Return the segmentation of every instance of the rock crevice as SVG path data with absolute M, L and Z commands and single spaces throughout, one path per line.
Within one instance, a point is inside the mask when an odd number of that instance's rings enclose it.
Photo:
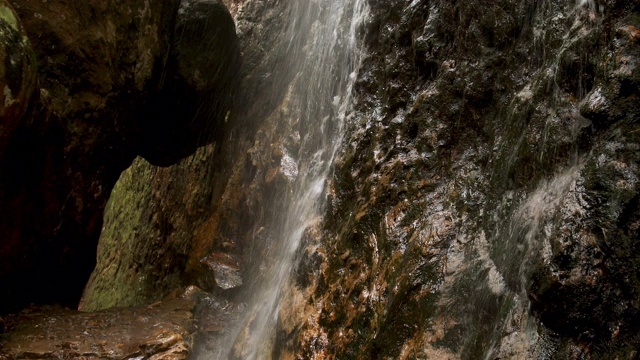
M 0 301 L 2 311 L 25 304 L 59 302 L 66 305 L 76 305 L 95 262 L 97 242 L 102 226 L 103 209 L 115 182 L 139 153 L 164 166 L 174 163 L 214 140 L 225 128 L 225 119 L 235 88 L 239 58 L 234 23 L 227 9 L 218 1 L 204 2 L 196 12 L 183 11 L 178 0 L 155 2 L 135 1 L 124 4 L 117 1 L 100 2 L 15 0 L 2 4 L 2 45 L 4 49 L 2 80 L 4 91 L 0 140 L 0 285 L 4 295 Z

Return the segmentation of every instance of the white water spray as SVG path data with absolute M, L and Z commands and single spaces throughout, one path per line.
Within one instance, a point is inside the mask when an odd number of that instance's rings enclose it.
M 246 318 L 228 343 L 233 343 L 233 349 L 225 350 L 233 359 L 267 359 L 272 357 L 280 300 L 296 262 L 296 254 L 306 229 L 317 222 L 322 210 L 326 179 L 330 172 L 334 157 L 341 145 L 346 119 L 351 109 L 353 87 L 356 80 L 362 51 L 358 47 L 358 30 L 367 15 L 366 0 L 296 0 L 287 5 L 287 30 L 284 34 L 287 47 L 283 63 L 294 64 L 298 70 L 288 88 L 281 109 L 288 123 L 298 123 L 300 142 L 299 149 L 283 149 L 282 171 L 289 182 L 282 208 L 264 209 L 280 215 L 275 217 L 278 223 L 268 225 L 276 231 L 270 257 L 275 257 L 274 264 L 259 277 L 264 280 L 251 291 L 251 299 L 246 299 L 249 309 Z M 309 34 L 300 34 L 300 28 L 310 28 Z

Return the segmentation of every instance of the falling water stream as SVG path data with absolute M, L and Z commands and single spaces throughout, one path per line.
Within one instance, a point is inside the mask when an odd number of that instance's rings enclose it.
M 367 13 L 366 0 L 298 0 L 289 2 L 286 6 L 284 41 L 286 54 L 281 58 L 283 71 L 290 71 L 287 66 L 297 69 L 290 84 L 284 84 L 286 95 L 281 107 L 285 122 L 296 125 L 291 134 L 279 134 L 284 137 L 293 136 L 300 139 L 299 145 L 292 149 L 283 147 L 280 171 L 288 179 L 281 207 L 267 210 L 277 214 L 275 224 L 268 224 L 274 231 L 274 243 L 270 245 L 271 265 L 260 274 L 261 282 L 249 291 L 249 298 L 245 300 L 249 307 L 246 318 L 227 342 L 234 349 L 222 349 L 219 356 L 226 358 L 231 351 L 231 358 L 254 359 L 271 358 L 275 340 L 275 329 L 282 290 L 286 285 L 296 261 L 295 255 L 305 230 L 318 219 L 321 210 L 326 178 L 330 172 L 334 157 L 341 144 L 346 120 L 350 113 L 353 86 L 357 77 L 360 55 L 358 29 Z M 307 33 L 300 29 L 310 29 Z

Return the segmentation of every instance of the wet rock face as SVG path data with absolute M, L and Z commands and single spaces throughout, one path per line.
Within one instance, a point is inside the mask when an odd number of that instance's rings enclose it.
M 146 2 L 136 1 L 123 4 L 112 1 L 88 4 L 84 2 L 15 0 L 10 2 L 18 16 L 13 29 L 23 28 L 28 40 L 6 47 L 14 68 L 6 68 L 2 81 L 11 87 L 22 80 L 22 87 L 5 92 L 5 104 L 12 105 L 3 110 L 0 163 L 0 237 L 0 287 L 5 295 L 0 302 L 0 309 L 31 302 L 61 302 L 66 305 L 76 305 L 95 262 L 97 239 L 102 227 L 102 213 L 109 194 L 121 171 L 130 165 L 137 153 L 157 154 L 156 161 L 165 165 L 178 160 L 214 138 L 214 130 L 219 131 L 233 90 L 230 86 L 238 64 L 233 27 L 229 14 L 216 2 L 209 8 L 201 8 L 199 20 L 178 15 L 179 1 Z M 182 111 L 190 117 L 182 120 L 164 113 L 171 124 L 151 125 L 159 119 L 149 112 L 160 99 L 172 110 Z M 205 57 L 194 57 L 196 33 L 207 19 L 216 21 L 206 28 L 207 41 L 201 45 L 216 48 Z M 31 45 L 37 66 L 29 67 L 29 51 L 21 53 L 18 44 Z M 35 88 L 25 113 L 23 99 L 29 97 L 31 85 Z M 185 39 L 177 35 L 176 28 L 193 37 Z M 214 82 L 209 78 L 214 70 L 217 75 Z M 175 91 L 191 96 L 182 99 Z M 2 10 L 4 20 L 10 14 L 7 10 Z M 17 100 L 12 103 L 6 95 L 10 95 Z M 202 104 L 215 104 L 204 108 Z
M 638 334 L 638 176 L 638 1 L 556 1 L 530 2 L 503 0 L 479 3 L 419 0 L 410 2 L 371 0 L 367 25 L 359 31 L 367 49 L 355 89 L 355 101 L 343 147 L 328 185 L 325 218 L 306 229 L 293 278 L 280 305 L 278 341 L 273 357 L 320 359 L 592 358 L 637 356 Z M 279 206 L 294 171 L 288 151 L 300 142 L 299 124 L 287 112 L 289 73 L 272 70 L 282 54 L 282 1 L 245 1 L 237 19 L 246 66 L 240 92 L 241 106 L 233 112 L 242 126 L 233 127 L 233 137 L 219 143 L 224 157 L 210 156 L 215 161 L 232 157 L 218 172 L 200 173 L 186 161 L 169 174 L 145 165 L 135 170 L 158 182 L 134 197 L 142 210 L 149 199 L 167 200 L 153 204 L 151 213 L 162 214 L 125 236 L 111 236 L 106 263 L 117 273 L 123 294 L 136 293 L 123 301 L 139 304 L 190 280 L 232 302 L 238 293 L 222 289 L 208 261 L 224 253 L 238 260 L 243 282 L 239 293 L 254 286 L 260 269 L 273 264 L 271 245 L 278 235 L 271 225 L 278 214 L 265 213 L 265 204 Z M 206 202 L 187 200 L 187 213 L 171 212 L 181 200 L 203 189 L 194 185 L 222 178 Z M 106 270 L 95 282 L 103 293 L 114 286 L 112 273 Z M 141 257 L 126 257 L 116 244 L 126 238 Z M 127 216 L 112 221 L 113 229 L 124 228 Z M 145 233 L 157 239 L 152 247 L 144 246 Z M 148 289 L 131 293 L 141 278 Z M 119 204 L 131 203 L 122 196 Z
M 637 35 L 638 2 L 491 2 L 478 12 L 477 4 L 436 1 L 396 2 L 370 1 L 371 12 L 365 38 L 369 52 L 359 73 L 356 112 L 328 190 L 329 202 L 322 235 L 308 236 L 297 279 L 281 311 L 282 351 L 310 358 L 412 359 L 417 358 L 542 358 L 572 356 L 596 359 L 613 353 L 622 358 L 637 356 L 638 283 L 637 262 L 637 147 L 638 110 L 629 104 L 638 100 Z
M 637 353 L 640 309 L 638 299 L 640 278 L 637 270 L 638 258 L 638 151 L 640 138 L 635 134 L 640 113 L 631 104 L 639 99 L 640 72 L 632 59 L 638 59 L 638 5 L 609 4 L 620 16 L 610 21 L 612 44 L 597 65 L 597 72 L 606 74 L 595 79 L 594 87 L 585 97 L 580 105 L 581 114 L 590 119 L 599 131 L 591 153 L 586 156 L 584 165 L 576 182 L 577 190 L 563 207 L 563 223 L 551 240 L 551 252 L 545 259 L 546 263 L 537 267 L 530 289 L 534 313 L 554 331 L 590 344 L 587 350 L 596 358 L 607 351 L 607 356 L 623 357 Z
M 232 15 L 232 16 L 236 17 L 236 16 L 238 12 L 242 7 L 245 2 L 248 2 L 245 0 L 223 0 L 223 2 L 229 10 Z

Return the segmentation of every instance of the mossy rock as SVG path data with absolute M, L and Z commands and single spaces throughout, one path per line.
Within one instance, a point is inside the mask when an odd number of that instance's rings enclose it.
M 2 157 L 8 139 L 20 122 L 34 91 L 36 79 L 36 75 L 33 51 L 27 39 L 19 18 L 9 4 L 5 1 L 0 1 L 0 92 L 2 99 L 0 103 L 0 157 Z

